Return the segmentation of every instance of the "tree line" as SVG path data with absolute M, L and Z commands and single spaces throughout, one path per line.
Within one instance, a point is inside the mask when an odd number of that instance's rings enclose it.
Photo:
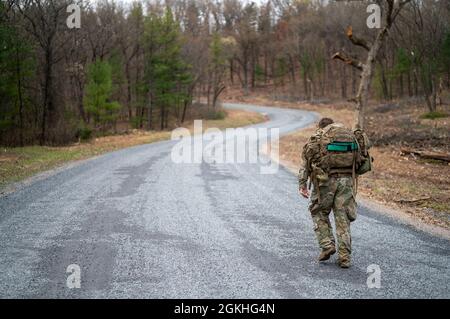
M 126 122 L 130 127 L 160 130 L 181 125 L 200 100 L 213 110 L 227 87 L 240 87 L 245 94 L 261 88 L 279 97 L 300 100 L 351 99 L 357 95 L 361 74 L 360 68 L 347 68 L 368 50 L 362 45 L 355 45 L 356 34 L 350 42 L 353 30 L 362 39 L 376 39 L 379 29 L 368 29 L 366 8 L 370 1 L 270 0 L 258 2 L 235 0 L 208 0 L 136 1 L 125 5 L 109 1 L 29 0 L 1 0 L 0 5 L 0 144 L 12 146 L 35 144 L 58 145 L 89 137 L 93 132 L 109 132 Z M 440 92 L 450 87 L 450 2 L 443 0 L 409 0 L 388 30 L 386 39 L 374 57 L 371 96 L 385 100 L 407 97 L 419 97 L 430 111 L 436 111 L 441 101 Z M 69 28 L 67 7 L 74 2 L 81 8 L 81 28 Z M 377 0 L 385 14 L 393 1 Z

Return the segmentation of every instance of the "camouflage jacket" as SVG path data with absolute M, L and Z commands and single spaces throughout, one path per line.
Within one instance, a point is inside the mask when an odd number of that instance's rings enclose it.
M 308 178 L 310 177 L 311 173 L 311 158 L 308 158 L 305 151 L 306 145 L 315 141 L 320 138 L 322 131 L 321 129 L 317 129 L 314 135 L 311 136 L 308 141 L 303 148 L 302 155 L 301 154 L 302 159 L 302 163 L 299 170 L 298 177 L 299 184 L 299 188 L 305 187 L 307 186 Z

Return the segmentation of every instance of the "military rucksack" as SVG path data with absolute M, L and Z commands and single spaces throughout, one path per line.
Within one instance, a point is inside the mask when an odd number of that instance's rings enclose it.
M 310 162 L 311 166 L 319 170 L 318 175 L 337 173 L 345 173 L 361 175 L 371 170 L 371 159 L 368 150 L 370 146 L 369 141 L 365 133 L 359 129 L 353 131 L 338 123 L 333 123 L 318 131 L 304 147 L 305 156 Z
M 322 131 L 320 142 L 320 151 L 321 153 L 319 166 L 329 172 L 333 171 L 336 172 L 352 172 L 352 169 L 358 159 L 358 144 L 352 130 L 350 130 L 341 124 L 337 123 L 333 123 L 325 127 Z
M 357 163 L 356 170 L 356 174 L 361 175 L 371 171 L 373 158 L 369 155 L 369 150 L 371 146 L 370 142 L 365 132 L 361 129 L 355 129 L 354 132 L 355 137 L 358 144 L 359 150 L 358 155 L 359 157 Z

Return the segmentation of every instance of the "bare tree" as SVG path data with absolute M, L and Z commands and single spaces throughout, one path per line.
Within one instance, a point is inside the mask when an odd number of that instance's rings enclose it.
M 367 105 L 369 90 L 372 78 L 375 61 L 385 39 L 388 35 L 390 29 L 404 6 L 412 0 L 379 0 L 378 3 L 383 9 L 384 20 L 383 25 L 377 34 L 373 42 L 371 42 L 354 34 L 352 26 L 347 27 L 347 38 L 351 41 L 353 45 L 364 48 L 368 52 L 366 60 L 364 63 L 360 61 L 356 58 L 348 55 L 342 52 L 336 52 L 331 58 L 340 60 L 361 71 L 361 78 L 357 94 L 353 100 L 356 104 L 355 108 L 354 125 L 357 128 L 364 128 L 364 112 Z
M 27 22 L 26 29 L 35 39 L 41 49 L 43 57 L 43 79 L 41 126 L 41 132 L 39 140 L 41 145 L 48 141 L 47 128 L 53 125 L 55 118 L 55 111 L 54 68 L 56 63 L 63 59 L 61 52 L 65 43 L 64 39 L 58 36 L 63 27 L 67 29 L 65 25 L 67 2 L 63 0 L 27 0 L 16 2 L 16 8 L 23 16 Z

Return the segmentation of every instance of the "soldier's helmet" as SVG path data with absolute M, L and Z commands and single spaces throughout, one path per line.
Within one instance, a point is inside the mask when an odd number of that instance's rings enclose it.
M 321 119 L 318 124 L 318 128 L 324 128 L 329 125 L 333 123 L 334 123 L 333 119 L 326 117 L 325 117 Z

